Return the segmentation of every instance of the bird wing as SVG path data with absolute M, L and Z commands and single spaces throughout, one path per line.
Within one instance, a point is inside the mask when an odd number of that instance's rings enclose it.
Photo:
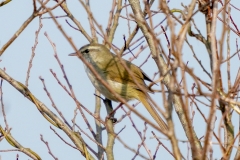
M 123 61 L 126 65 L 132 72 L 132 76 L 131 76 L 122 64 L 119 59 L 116 55 L 112 54 L 113 55 L 111 59 L 109 59 L 109 63 L 106 63 L 106 66 L 104 66 L 104 70 L 109 74 L 105 74 L 113 81 L 115 81 L 121 83 L 126 83 L 127 81 L 128 85 L 129 85 L 136 89 L 141 90 L 135 82 L 135 81 L 139 83 L 138 84 L 144 88 L 149 92 L 152 92 L 147 86 L 144 81 L 145 80 L 152 81 L 140 68 L 130 62 L 123 59 Z M 134 81 L 133 77 L 136 79 Z

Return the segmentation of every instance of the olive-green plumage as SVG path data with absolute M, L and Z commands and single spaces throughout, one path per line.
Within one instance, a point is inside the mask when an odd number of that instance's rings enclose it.
M 121 96 L 128 101 L 134 99 L 140 100 L 151 115 L 156 121 L 163 130 L 168 130 L 168 127 L 158 114 L 155 108 L 151 104 L 149 100 L 149 95 L 140 89 L 142 88 L 146 91 L 151 92 L 143 80 L 151 81 L 151 79 L 138 67 L 130 62 L 123 59 L 122 60 L 132 72 L 132 77 L 128 72 L 122 64 L 117 56 L 110 52 L 104 45 L 93 43 L 94 44 L 89 44 L 82 47 L 79 50 L 83 57 L 90 63 L 91 63 L 94 68 L 98 73 L 113 89 L 117 93 Z M 110 91 L 99 81 L 96 78 L 89 69 L 85 66 L 86 73 L 94 86 L 97 90 L 107 98 L 114 101 L 118 101 Z M 74 52 L 71 56 L 78 56 Z M 139 84 L 142 87 L 138 87 Z M 137 81 L 138 85 L 135 83 Z

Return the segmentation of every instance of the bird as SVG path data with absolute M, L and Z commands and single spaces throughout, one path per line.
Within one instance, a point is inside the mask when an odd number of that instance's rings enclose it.
M 114 91 L 127 101 L 136 99 L 142 103 L 153 118 L 158 124 L 161 129 L 168 132 L 168 126 L 160 116 L 155 108 L 150 101 L 150 97 L 147 92 L 153 93 L 146 84 L 144 80 L 151 82 L 152 81 L 139 67 L 132 63 L 122 58 L 121 59 L 131 71 L 133 76 L 132 77 L 120 61 L 119 57 L 111 52 L 105 45 L 97 43 L 91 43 L 80 47 L 79 52 L 83 58 L 91 64 L 95 70 L 101 77 L 104 80 L 109 84 Z M 118 99 L 100 82 L 86 65 L 84 65 L 86 73 L 87 73 L 88 77 L 95 88 L 103 95 L 108 99 L 118 102 Z M 72 53 L 68 56 L 75 56 L 79 57 L 77 53 Z

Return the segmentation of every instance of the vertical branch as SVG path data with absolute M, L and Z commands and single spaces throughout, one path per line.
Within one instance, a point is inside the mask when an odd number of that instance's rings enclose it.
M 204 160 L 207 156 L 207 154 L 209 147 L 210 143 L 214 127 L 215 120 L 216 104 L 216 100 L 215 100 L 217 93 L 217 89 L 219 69 L 219 63 L 217 55 L 216 36 L 216 25 L 217 15 L 218 1 L 214 0 L 213 3 L 213 11 L 211 27 L 211 31 L 209 36 L 211 40 L 211 48 L 212 54 L 211 52 L 212 58 L 212 62 L 211 60 L 212 68 L 212 75 L 213 73 L 212 80 L 212 85 L 211 104 L 209 116 L 207 126 L 204 145 L 203 152 L 203 158 Z
M 196 139 L 196 136 L 193 130 L 193 126 L 190 120 L 192 118 L 190 118 L 188 106 L 189 106 L 188 97 L 187 84 L 185 74 L 185 65 L 182 59 L 182 56 L 180 56 L 182 52 L 183 45 L 186 37 L 187 32 L 190 26 L 190 22 L 193 14 L 194 8 L 195 10 L 196 1 L 193 0 L 189 6 L 187 10 L 187 13 L 185 22 L 182 26 L 180 31 L 177 37 L 178 39 L 178 43 L 171 43 L 176 45 L 177 50 L 176 53 L 173 52 L 179 63 L 181 70 L 181 74 L 183 82 L 184 96 L 185 100 L 186 101 L 182 100 L 182 110 L 185 116 L 186 122 L 186 124 L 182 123 L 185 130 L 186 131 L 188 130 L 189 132 L 187 133 L 192 149 L 192 154 L 197 157 L 200 156 L 199 153 L 199 146 L 195 145 L 199 143 L 199 141 L 200 140 Z M 177 76 L 174 76 L 177 73 L 173 72 L 173 76 L 176 77 Z M 174 51 L 174 47 L 172 50 Z M 174 40 L 175 39 L 171 40 L 174 41 Z M 176 54 L 177 52 L 177 56 Z
M 234 160 L 236 160 L 240 159 L 240 137 L 238 140 L 238 145 L 236 154 L 234 158 Z M 240 114 L 238 117 L 239 121 L 238 119 L 238 124 L 240 124 Z M 240 73 L 238 69 L 238 74 L 236 79 L 239 79 L 239 73 Z M 240 87 L 239 86 L 238 84 L 236 88 L 239 90 Z M 240 125 L 238 128 L 238 132 L 240 132 Z M 238 97 L 239 97 L 238 93 L 237 96 Z M 239 94 L 239 91 L 238 92 Z
M 109 42 L 111 43 L 113 41 L 114 37 L 114 35 L 116 31 L 119 21 L 119 17 L 121 13 L 122 7 L 122 0 L 118 0 L 117 3 L 117 7 L 116 12 L 113 18 L 113 23 L 109 32 L 108 39 Z M 110 45 L 109 47 L 111 47 Z
M 95 90 L 95 94 L 97 95 L 95 98 L 95 111 L 94 113 L 96 117 L 100 118 L 101 104 L 101 100 L 98 96 L 100 95 L 99 91 Z M 102 145 L 102 132 L 103 130 L 101 124 L 98 120 L 95 120 L 96 128 L 96 135 L 95 140 Z M 104 153 L 104 150 L 101 146 L 97 145 L 98 147 L 98 159 L 101 159 Z
M 6 130 L 9 130 L 9 127 L 7 121 L 6 114 L 3 101 L 3 90 L 2 89 L 3 79 L 1 79 L 0 84 L 0 99 L 1 103 L 0 101 L 1 104 L 2 112 L 4 120 L 4 122 L 6 126 Z
M 211 42 L 212 44 L 211 38 L 214 38 L 209 35 L 211 35 L 210 31 L 211 33 L 211 22 L 207 13 L 205 13 L 205 20 L 206 26 L 206 30 L 207 34 L 206 32 L 207 38 L 206 47 L 209 55 L 210 63 L 210 67 L 212 72 L 213 72 L 212 65 L 212 61 L 213 61 L 212 57 L 212 53 L 213 53 L 211 49 L 212 49 L 211 46 Z
M 127 0 L 125 0 L 125 3 L 124 3 L 126 10 L 126 14 L 128 26 L 128 35 L 129 37 L 131 33 L 131 29 L 129 16 L 128 11 Z
M 234 141 L 234 128 L 231 120 L 232 116 L 232 114 L 229 106 L 225 105 L 224 102 L 219 101 L 221 102 L 219 102 L 221 109 L 222 113 L 224 117 L 225 130 L 224 137 L 225 137 L 224 142 L 226 150 L 226 151 L 224 154 L 224 158 L 229 159 L 231 155 L 232 150 Z M 222 38 L 220 42 L 222 41 L 224 41 L 225 34 L 227 33 L 227 58 L 231 57 L 230 56 L 230 28 L 229 30 L 223 22 L 223 29 Z M 223 21 L 227 23 L 228 25 L 230 22 L 230 5 L 228 4 L 226 4 L 226 1 L 225 1 L 223 13 Z M 227 63 L 227 79 L 228 85 L 227 83 L 228 88 L 228 92 L 231 92 L 231 86 L 230 67 L 230 60 L 228 60 Z M 222 44 L 220 43 L 220 60 L 222 60 L 223 54 L 223 42 Z M 229 95 L 231 99 L 232 98 L 231 93 Z M 226 17 L 226 13 L 228 13 L 228 17 Z M 227 5 L 228 7 L 228 12 L 227 9 Z M 220 89 L 222 90 L 222 86 Z
M 167 73 L 163 71 L 165 70 L 163 69 L 167 70 L 167 68 L 166 64 L 162 58 L 163 57 L 159 57 L 159 48 L 157 47 L 159 42 L 158 41 L 153 32 L 153 30 L 151 30 L 146 21 L 144 18 L 144 14 L 142 13 L 139 1 L 135 0 L 129 0 L 129 2 L 131 5 L 134 15 L 136 21 L 144 36 L 147 41 L 149 47 L 154 60 L 155 60 L 158 68 L 161 74 Z M 173 146 L 174 145 L 178 144 L 178 143 L 175 138 L 170 138 L 172 137 L 174 137 L 174 131 L 170 133 L 169 132 L 168 136 L 170 139 L 171 140 L 172 146 L 174 148 L 174 154 L 176 157 L 176 159 L 181 159 L 181 154 L 179 149 L 178 146 Z M 166 80 L 168 81 L 168 85 L 169 83 L 169 79 L 171 82 L 171 80 L 168 73 L 168 77 L 167 75 L 164 80 Z M 173 91 L 174 85 L 171 85 L 170 89 L 172 89 Z M 174 128 L 170 129 L 173 130 L 174 130 Z M 166 81 L 165 82 L 166 85 Z M 167 86 L 169 87 L 169 85 Z M 170 112 L 169 114 L 171 114 Z M 166 2 L 165 3 L 166 5 Z
M 116 5 L 116 0 L 113 0 L 112 3 L 112 7 L 109 14 L 108 22 L 106 30 L 106 33 L 109 37 L 110 29 L 110 28 L 112 24 L 113 19 L 113 15 Z
M 26 77 L 25 84 L 28 88 L 28 83 L 30 76 L 30 69 L 31 71 L 33 59 L 35 55 L 35 51 L 38 43 L 38 36 L 43 25 L 42 26 L 41 20 L 41 16 L 39 16 L 39 27 L 37 31 L 35 33 L 35 42 L 32 48 L 32 53 L 31 57 L 29 61 L 29 64 Z M 34 1 L 35 3 L 35 0 Z
M 94 26 L 93 20 L 91 14 L 92 16 L 92 13 L 90 7 L 90 0 L 85 0 L 86 2 L 86 7 L 88 11 L 87 14 L 88 14 L 88 18 L 90 26 L 92 36 L 93 40 L 93 42 L 97 42 L 96 30 Z
M 145 20 L 144 16 L 141 10 L 140 3 L 138 0 L 129 0 L 129 2 L 132 8 L 135 18 L 136 22 L 137 22 L 138 26 L 141 30 L 145 38 L 146 39 L 150 49 L 152 53 L 152 55 L 153 57 L 157 57 L 158 54 L 157 51 L 155 43 L 156 43 L 156 39 L 153 35 L 153 34 L 150 28 L 147 24 Z
M 105 120 L 106 127 L 107 133 L 108 134 L 107 139 L 106 152 L 107 160 L 114 160 L 114 154 L 113 150 L 114 142 L 116 137 L 114 133 L 114 128 L 113 121 L 110 119 L 108 119 L 108 115 Z M 104 102 L 105 105 L 107 110 L 107 114 L 110 114 L 112 111 L 112 105 L 111 100 L 105 99 Z
M 183 102 L 182 96 L 176 95 L 178 94 L 173 94 L 173 102 L 175 109 L 176 112 L 181 122 L 187 137 L 189 140 L 191 147 L 192 155 L 193 159 L 198 159 L 203 156 L 201 156 L 201 151 L 202 147 L 197 135 L 192 126 L 188 115 L 187 110 Z M 193 6 L 195 6 L 193 2 L 191 3 L 188 18 L 186 21 L 179 34 L 178 40 L 179 44 L 177 43 L 176 43 L 176 39 L 174 33 L 175 32 L 173 28 L 174 27 L 170 17 L 169 16 L 171 13 L 167 5 L 166 1 L 161 1 L 160 6 L 164 13 L 166 14 L 169 26 L 172 34 L 171 35 L 172 44 L 178 44 L 177 45 L 177 52 L 180 56 L 182 48 L 183 42 L 185 38 L 184 34 L 185 35 L 189 25 L 189 21 L 190 21 L 192 16 L 192 12 L 195 7 Z M 169 88 L 169 91 L 174 92 L 172 93 L 176 92 L 181 94 L 180 89 L 175 87 L 175 85 L 177 82 L 174 64 L 172 67 L 172 75 L 168 74 L 164 77 L 163 83 Z M 165 75 L 168 71 L 166 63 L 161 59 L 163 58 L 159 58 L 160 64 L 159 70 L 162 72 L 161 74 Z M 172 54 L 174 54 L 176 49 L 173 45 L 171 49 L 172 50 Z M 181 68 L 185 68 L 182 62 L 181 67 Z M 176 55 L 174 56 L 179 59 L 180 59 L 180 57 Z M 185 94 L 186 96 L 186 92 L 185 90 Z M 177 63 L 177 61 L 174 62 Z

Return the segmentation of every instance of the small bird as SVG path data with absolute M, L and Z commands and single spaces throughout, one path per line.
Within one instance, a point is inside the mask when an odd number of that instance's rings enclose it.
M 152 82 L 152 80 L 138 67 L 130 62 L 126 60 L 122 59 L 131 71 L 132 71 L 133 77 L 129 74 L 120 61 L 119 57 L 112 53 L 110 51 L 106 46 L 96 43 L 92 43 L 85 45 L 78 50 L 82 55 L 93 67 L 100 76 L 104 80 L 111 86 L 113 90 L 117 93 L 123 98 L 128 101 L 131 100 L 136 99 L 143 103 L 145 107 L 154 119 L 158 124 L 162 130 L 167 131 L 168 129 L 167 125 L 159 115 L 156 110 L 151 104 L 148 94 L 139 88 L 144 88 L 144 90 L 148 92 L 152 92 L 147 86 L 144 81 L 145 80 Z M 102 94 L 107 98 L 114 101 L 118 101 L 116 97 L 99 81 L 89 69 L 85 64 L 85 70 L 90 80 L 95 88 Z M 72 53 L 68 56 L 78 56 L 77 53 Z M 138 87 L 139 84 L 142 87 Z M 135 83 L 137 81 L 138 85 Z

